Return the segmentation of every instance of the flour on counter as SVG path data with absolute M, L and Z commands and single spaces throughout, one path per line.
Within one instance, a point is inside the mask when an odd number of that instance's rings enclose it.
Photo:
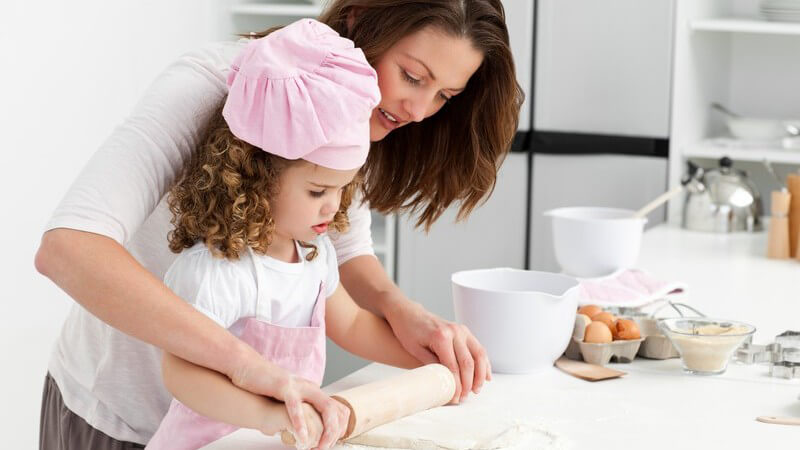
M 497 416 L 496 412 L 481 409 L 467 405 L 439 407 L 383 425 L 335 447 L 339 450 L 365 450 L 379 448 L 385 450 L 467 450 L 521 449 L 564 450 L 571 448 L 567 440 L 548 428 L 545 424 L 533 421 Z

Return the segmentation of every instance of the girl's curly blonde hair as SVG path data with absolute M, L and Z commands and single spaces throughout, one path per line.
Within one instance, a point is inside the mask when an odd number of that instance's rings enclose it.
M 266 152 L 235 137 L 230 130 L 219 109 L 213 116 L 199 147 L 185 165 L 178 180 L 169 192 L 168 203 L 173 216 L 171 222 L 175 228 L 168 235 L 169 248 L 176 254 L 202 240 L 214 256 L 236 260 L 248 247 L 263 255 L 271 243 L 275 227 L 270 202 L 278 194 L 281 174 L 287 166 L 305 162 L 288 160 Z M 328 228 L 343 233 L 349 226 L 347 211 L 359 182 L 357 178 L 343 189 L 340 207 Z M 310 261 L 318 254 L 315 245 L 301 242 L 300 246 L 313 249 L 305 257 Z

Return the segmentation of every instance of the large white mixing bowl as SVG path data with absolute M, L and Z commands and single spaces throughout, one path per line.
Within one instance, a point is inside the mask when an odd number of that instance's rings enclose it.
M 634 211 L 625 209 L 597 207 L 569 207 L 550 210 L 543 214 L 552 217 L 552 226 L 553 244 L 556 260 L 565 273 L 581 278 L 590 278 L 608 275 L 620 269 L 632 268 L 636 263 L 640 249 L 642 235 L 647 219 L 633 217 Z
M 460 271 L 451 276 L 456 320 L 466 325 L 487 350 L 493 371 L 501 373 L 526 373 L 554 365 L 554 361 L 564 352 L 572 335 L 577 307 L 578 281 L 566 275 L 506 268 Z

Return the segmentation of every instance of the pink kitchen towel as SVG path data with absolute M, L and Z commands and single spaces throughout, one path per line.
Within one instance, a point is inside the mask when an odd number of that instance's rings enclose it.
M 660 280 L 645 272 L 635 269 L 626 269 L 603 278 L 585 279 L 580 279 L 580 290 L 579 305 L 594 304 L 599 306 L 638 307 L 644 306 L 663 299 L 676 300 L 685 300 L 687 286 L 683 282 L 667 282 Z

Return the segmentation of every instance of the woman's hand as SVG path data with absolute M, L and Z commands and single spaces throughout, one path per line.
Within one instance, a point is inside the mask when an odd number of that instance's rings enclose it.
M 254 366 L 240 371 L 231 378 L 234 384 L 243 389 L 271 397 L 284 402 L 288 417 L 288 423 L 297 440 L 306 448 L 310 447 L 326 449 L 334 445 L 346 432 L 349 418 L 349 411 L 344 405 L 328 396 L 313 383 L 303 378 L 293 375 L 269 362 L 262 359 Z M 261 430 L 267 434 L 275 434 L 270 425 L 264 425 L 268 427 Z
M 419 304 L 407 300 L 403 301 L 395 301 L 392 306 L 384 309 L 385 316 L 396 336 L 406 350 L 425 364 L 438 362 L 446 366 L 453 372 L 456 382 L 456 391 L 451 403 L 458 403 L 466 398 L 469 392 L 479 393 L 484 381 L 491 380 L 491 368 L 486 351 L 466 326 L 444 320 L 431 313 Z
M 424 364 L 439 362 L 449 368 L 453 372 L 456 382 L 456 391 L 452 402 L 457 403 L 464 399 L 470 391 L 478 394 L 484 382 L 491 379 L 491 367 L 485 350 L 465 326 L 446 321 L 429 312 L 422 306 L 408 299 L 394 282 L 390 279 L 377 259 L 370 255 L 363 255 L 351 259 L 339 267 L 342 284 L 351 296 L 360 306 L 373 312 L 387 320 L 393 332 L 407 352 Z

